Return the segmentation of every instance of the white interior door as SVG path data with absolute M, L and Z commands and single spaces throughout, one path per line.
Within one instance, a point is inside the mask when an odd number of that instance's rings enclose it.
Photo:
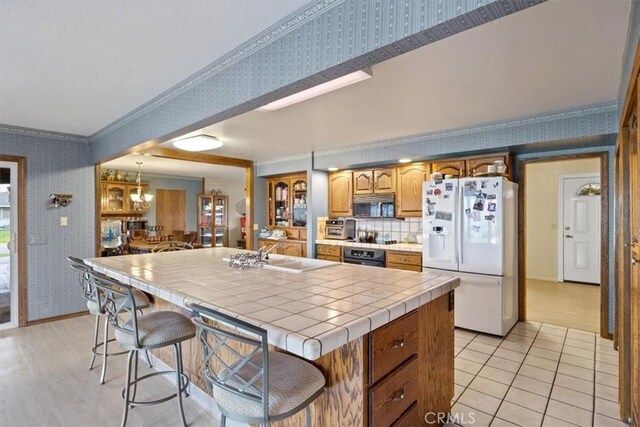
M 576 177 L 561 177 L 561 211 L 562 224 L 560 237 L 562 244 L 562 281 L 569 281 L 600 284 L 600 264 L 601 260 L 600 247 L 601 234 L 600 199 L 600 174 L 593 174 Z
M 17 177 L 18 167 L 17 163 L 0 161 L 0 329 L 18 327 L 18 295 L 17 282 L 18 276 L 17 272 L 18 264 L 17 239 L 18 224 L 17 193 L 18 186 Z

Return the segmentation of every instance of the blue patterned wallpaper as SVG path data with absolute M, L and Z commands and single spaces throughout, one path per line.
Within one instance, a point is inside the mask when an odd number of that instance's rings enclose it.
M 94 162 L 113 156 L 146 141 L 163 142 L 188 130 L 192 130 L 235 116 L 297 91 L 386 60 L 401 54 L 540 3 L 543 0 L 456 0 L 444 1 L 422 0 L 319 0 L 302 9 L 297 15 L 289 18 L 254 38 L 203 70 L 126 116 L 111 124 L 91 137 L 91 157 Z
M 81 258 L 94 256 L 94 167 L 89 165 L 88 146 L 79 137 L 58 134 L 51 138 L 40 137 L 40 131 L 4 127 L 0 132 L 0 154 L 27 157 L 27 240 L 33 237 L 45 240 L 43 245 L 27 245 L 27 279 L 28 317 L 29 321 L 85 310 L 86 306 L 77 281 L 66 260 L 66 255 L 73 255 Z M 58 209 L 48 208 L 49 194 L 54 193 L 72 193 L 73 199 L 71 206 Z M 67 216 L 69 225 L 65 228 L 59 225 L 59 216 Z

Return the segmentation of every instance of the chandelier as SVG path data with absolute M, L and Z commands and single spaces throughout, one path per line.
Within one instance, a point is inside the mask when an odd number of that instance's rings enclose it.
M 153 199 L 153 195 L 145 194 L 141 185 L 141 166 L 144 162 L 136 162 L 138 166 L 138 171 L 136 181 L 137 186 L 136 188 L 137 192 L 129 195 L 133 203 L 133 209 L 137 211 L 141 211 L 149 208 L 151 200 Z

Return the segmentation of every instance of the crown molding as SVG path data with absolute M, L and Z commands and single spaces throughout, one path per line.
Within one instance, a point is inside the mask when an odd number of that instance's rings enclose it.
M 486 132 L 509 128 L 535 124 L 541 124 L 553 121 L 604 113 L 616 112 L 618 108 L 617 101 L 590 105 L 577 108 L 567 109 L 541 114 L 526 116 L 518 119 L 490 122 L 485 124 L 466 127 L 444 131 L 438 131 L 406 137 L 395 138 L 369 143 L 331 150 L 324 151 L 315 153 L 318 156 L 332 155 L 359 151 L 365 149 L 374 149 L 382 147 L 392 146 L 443 138 Z
M 27 136 L 41 138 L 60 140 L 64 141 L 77 142 L 88 144 L 89 138 L 85 136 L 37 129 L 23 127 L 4 124 L 0 124 L 0 133 L 4 133 Z
M 286 17 L 250 39 L 184 80 L 149 101 L 106 126 L 89 137 L 90 143 L 94 140 L 100 138 L 191 89 L 203 81 L 208 79 L 247 57 L 267 45 L 288 34 L 332 8 L 347 0 L 317 0 L 303 7 L 294 15 Z

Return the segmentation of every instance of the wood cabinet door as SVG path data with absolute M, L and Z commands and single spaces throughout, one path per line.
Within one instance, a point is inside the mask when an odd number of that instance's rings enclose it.
M 278 253 L 284 255 L 298 257 L 305 257 L 305 248 L 306 244 L 299 242 L 281 242 L 278 249 Z
M 129 203 L 128 200 L 129 197 L 128 186 L 123 184 L 106 184 L 105 191 L 106 212 L 113 213 L 124 213 L 129 211 L 128 208 Z
M 445 160 L 434 162 L 431 166 L 432 172 L 439 172 L 443 174 L 443 176 L 448 174 L 453 176 L 453 178 L 459 178 L 467 176 L 466 173 L 466 163 L 464 159 L 455 159 L 451 160 Z
M 329 175 L 329 217 L 352 216 L 352 207 L 353 191 L 352 180 L 353 176 L 352 172 L 337 172 Z
M 427 180 L 430 173 L 430 168 L 428 164 L 421 163 L 417 163 L 398 168 L 397 173 L 398 182 L 397 183 L 397 199 L 396 197 L 397 210 L 396 215 L 400 217 L 421 217 L 422 213 L 422 183 Z
M 373 171 L 368 170 L 366 171 L 357 171 L 353 172 L 353 178 L 354 194 L 372 194 L 374 191 L 374 178 Z
M 467 166 L 468 176 L 476 176 L 477 174 L 486 173 L 488 172 L 488 166 L 493 165 L 495 161 L 502 161 L 506 166 L 506 173 L 510 175 L 511 171 L 511 166 L 509 163 L 509 156 L 506 154 L 499 154 L 495 155 L 484 157 L 471 158 L 466 160 Z
M 385 193 L 396 193 L 396 172 L 395 168 L 389 168 L 387 169 L 373 170 L 374 178 L 374 193 L 384 194 Z

